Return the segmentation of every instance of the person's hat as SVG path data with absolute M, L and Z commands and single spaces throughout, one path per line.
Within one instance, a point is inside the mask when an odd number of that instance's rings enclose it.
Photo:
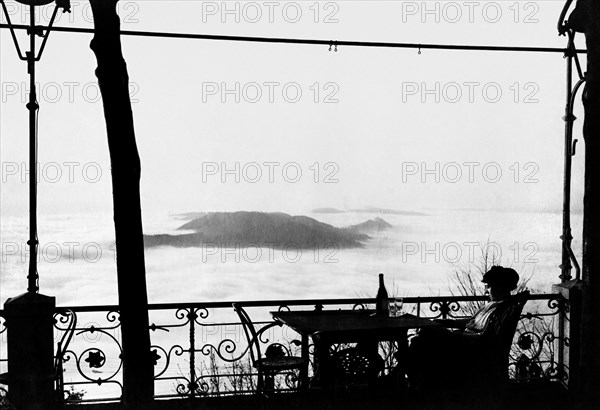
M 505 286 L 510 290 L 514 290 L 517 286 L 519 279 L 519 275 L 515 270 L 511 268 L 507 268 L 500 266 L 494 266 L 483 275 L 482 282 L 492 286 L 496 285 Z

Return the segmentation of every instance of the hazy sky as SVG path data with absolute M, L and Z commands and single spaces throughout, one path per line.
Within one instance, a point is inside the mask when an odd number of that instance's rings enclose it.
M 327 46 L 283 45 L 123 37 L 123 49 L 130 76 L 137 140 L 142 162 L 142 199 L 145 212 L 264 210 L 301 213 L 316 207 L 351 208 L 369 206 L 414 210 L 429 208 L 478 208 L 560 210 L 562 199 L 565 61 L 561 54 L 471 52 L 358 48 L 341 47 L 330 53 Z M 563 1 L 433 2 L 372 1 L 294 2 L 120 1 L 122 29 L 215 34 L 399 42 L 563 47 L 567 42 L 555 29 Z M 96 63 L 89 45 L 92 35 L 53 32 L 38 66 L 39 106 L 40 215 L 75 212 L 110 212 L 112 204 L 108 156 L 103 113 L 94 74 Z M 27 216 L 26 162 L 27 158 L 27 65 L 18 59 L 8 31 L 0 30 L 2 215 Z M 84 1 L 74 2 L 72 15 L 62 15 L 57 26 L 92 27 L 90 6 Z M 580 206 L 583 155 L 574 159 L 574 207 Z M 26 25 L 29 16 L 19 4 L 8 0 L 12 22 Z M 578 98 L 575 137 L 581 139 L 583 112 Z M 41 20 L 46 23 L 50 8 L 46 7 Z

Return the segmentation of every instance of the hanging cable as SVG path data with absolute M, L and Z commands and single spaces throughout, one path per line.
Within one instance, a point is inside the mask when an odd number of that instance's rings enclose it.
M 339 46 L 357 47 L 424 49 L 453 50 L 473 51 L 520 52 L 565 53 L 565 48 L 539 47 L 531 47 L 472 45 L 434 44 L 403 43 L 391 42 L 373 42 L 340 40 L 333 43 Z M 139 31 L 126 31 L 120 31 L 121 36 L 191 39 L 221 41 L 290 44 L 317 45 L 329 46 L 332 42 L 331 40 L 305 39 L 291 38 L 259 37 L 218 35 L 183 33 Z M 52 31 L 78 33 L 83 33 L 94 34 L 94 29 L 67 27 L 56 27 L 38 26 L 39 29 Z M 25 29 L 28 26 L 20 25 L 16 25 L 0 24 L 0 28 Z M 586 53 L 586 50 L 575 50 L 576 53 Z

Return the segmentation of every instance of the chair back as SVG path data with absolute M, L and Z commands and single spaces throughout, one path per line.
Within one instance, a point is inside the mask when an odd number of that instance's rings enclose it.
M 498 308 L 490 318 L 488 325 L 483 333 L 483 337 L 487 340 L 486 344 L 491 350 L 485 359 L 487 368 L 491 367 L 492 375 L 499 380 L 508 380 L 508 373 L 509 357 L 514 337 L 521 314 L 530 294 L 529 291 L 523 291 L 511 297 L 504 301 L 502 306 Z
M 253 365 L 255 365 L 257 361 L 263 357 L 260 350 L 260 343 L 257 332 L 249 316 L 242 306 L 237 303 L 232 303 L 233 307 L 235 311 L 239 317 L 248 343 L 248 347 Z

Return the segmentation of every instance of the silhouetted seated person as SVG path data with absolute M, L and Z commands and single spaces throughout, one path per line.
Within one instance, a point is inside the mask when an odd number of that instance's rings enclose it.
M 407 357 L 407 373 L 411 387 L 417 389 L 444 386 L 471 381 L 493 382 L 502 378 L 501 372 L 507 373 L 507 358 L 515 327 L 524 302 L 510 294 L 517 286 L 519 276 L 514 269 L 495 266 L 484 274 L 482 281 L 486 284 L 490 299 L 472 318 L 461 320 L 436 320 L 445 327 L 428 327 L 420 330 L 410 339 Z

